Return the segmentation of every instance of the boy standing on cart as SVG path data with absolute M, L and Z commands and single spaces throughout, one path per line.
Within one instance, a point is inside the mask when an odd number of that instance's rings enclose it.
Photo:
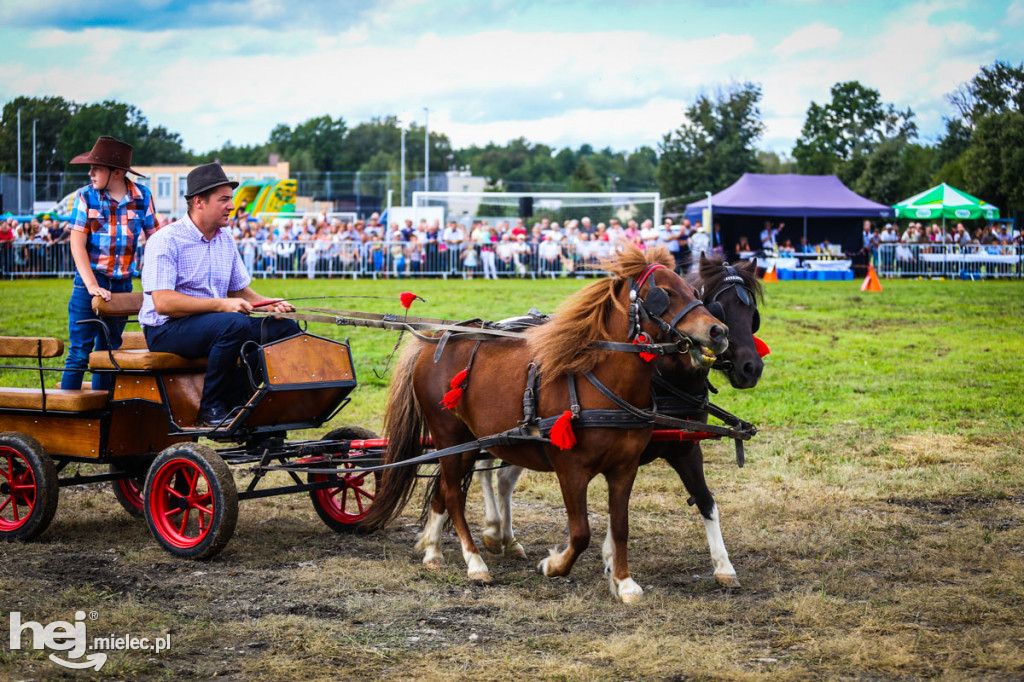
M 225 230 L 233 207 L 232 194 L 238 183 L 230 181 L 218 163 L 208 163 L 193 169 L 187 176 L 188 214 L 158 231 L 147 243 L 145 264 L 142 275 L 144 298 L 139 317 L 150 351 L 174 353 L 189 359 L 208 357 L 204 387 L 196 426 L 215 426 L 224 421 L 238 401 L 239 379 L 237 364 L 242 346 L 248 341 L 265 343 L 300 333 L 295 321 L 269 317 L 253 318 L 249 316 L 264 299 L 249 286 L 251 280 L 231 234 Z M 295 308 L 283 300 L 259 307 L 262 312 L 293 312 Z
M 79 190 L 74 200 L 71 218 L 70 248 L 76 269 L 69 305 L 69 348 L 61 384 L 62 389 L 80 390 L 91 350 L 107 350 L 107 343 L 96 324 L 79 324 L 81 320 L 96 319 L 91 303 L 94 295 L 109 300 L 111 293 L 132 292 L 132 274 L 137 274 L 134 263 L 135 250 L 143 233 L 148 237 L 159 228 L 149 188 L 128 179 L 127 172 L 141 175 L 131 167 L 133 146 L 112 137 L 100 136 L 91 151 L 74 157 L 70 164 L 89 164 L 90 185 Z M 109 321 L 110 345 L 113 349 L 120 348 L 124 319 Z M 93 374 L 92 388 L 104 390 L 110 387 L 111 375 Z

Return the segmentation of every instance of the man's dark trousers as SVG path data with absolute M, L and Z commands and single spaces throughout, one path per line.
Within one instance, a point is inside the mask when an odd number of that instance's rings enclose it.
M 229 410 L 236 405 L 239 386 L 237 366 L 241 348 L 248 341 L 266 343 L 298 334 L 300 330 L 295 321 L 268 317 L 251 317 L 238 313 L 207 313 L 172 319 L 157 327 L 145 327 L 146 344 L 151 351 L 173 353 L 189 359 L 208 357 L 207 368 L 200 410 Z

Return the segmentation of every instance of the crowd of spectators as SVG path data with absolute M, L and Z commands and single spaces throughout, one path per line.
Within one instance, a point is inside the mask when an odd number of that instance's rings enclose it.
M 594 222 L 588 217 L 560 222 L 545 217 L 529 223 L 523 219 L 474 220 L 468 223 L 428 221 L 382 224 L 377 213 L 353 223 L 322 219 L 278 220 L 271 224 L 241 218 L 228 226 L 239 245 L 243 260 L 253 274 L 264 277 L 286 272 L 303 272 L 309 277 L 357 272 L 399 275 L 456 275 L 488 278 L 564 274 L 584 275 L 589 265 L 596 265 L 621 240 L 631 241 L 643 249 L 661 243 L 675 256 L 678 269 L 691 262 L 693 253 L 719 251 L 707 229 L 685 220 L 677 224 L 670 218 L 656 228 L 651 220 Z
M 584 275 L 621 240 L 631 241 L 642 249 L 661 244 L 674 255 L 679 272 L 696 262 L 698 253 L 723 254 L 720 226 L 711 231 L 699 222 L 666 218 L 660 227 L 647 220 L 594 222 L 588 217 L 561 222 L 547 218 L 528 220 L 520 218 L 446 222 L 428 221 L 383 224 L 377 213 L 364 220 L 350 222 L 322 217 L 266 222 L 240 214 L 227 227 L 236 241 L 246 267 L 256 277 L 304 274 L 308 277 L 349 276 L 356 273 L 395 276 L 439 275 L 471 277 Z M 1003 253 L 1024 242 L 1021 233 L 1010 229 L 1005 223 L 980 227 L 970 233 L 961 222 L 946 232 L 940 225 L 911 222 L 904 228 L 889 222 L 880 229 L 867 220 L 863 226 L 861 255 L 874 258 L 881 244 L 903 244 L 896 257 L 906 260 L 922 247 L 951 245 Z M 68 224 L 46 216 L 23 223 L 13 218 L 0 220 L 0 273 L 59 273 L 73 270 L 68 248 L 49 248 L 69 240 Z M 756 247 L 744 235 L 725 255 L 744 258 L 760 255 L 790 257 L 806 254 L 821 257 L 844 257 L 840 246 L 826 241 L 811 245 L 803 236 L 795 241 L 785 237 L 785 223 L 766 223 Z M 144 244 L 136 255 L 144 257 Z

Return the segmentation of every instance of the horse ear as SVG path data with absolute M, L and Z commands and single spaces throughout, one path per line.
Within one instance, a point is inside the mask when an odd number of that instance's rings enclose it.
M 710 262 L 709 261 L 704 252 L 702 250 L 699 257 L 699 264 L 702 268 L 706 263 Z
M 737 263 L 735 267 L 739 269 L 744 270 L 751 274 L 756 274 L 757 263 L 756 259 L 751 259 L 747 260 L 743 260 Z

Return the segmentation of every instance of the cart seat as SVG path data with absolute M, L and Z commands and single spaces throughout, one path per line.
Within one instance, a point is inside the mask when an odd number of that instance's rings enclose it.
M 105 369 L 109 370 L 118 369 L 111 362 L 110 355 L 122 370 L 137 370 L 158 372 L 165 371 L 205 371 L 207 364 L 207 358 L 199 358 L 190 360 L 176 354 L 161 352 L 152 352 L 145 349 L 134 349 L 134 350 L 98 351 L 92 352 L 89 357 L 89 369 Z
M 51 389 L 45 392 L 47 410 L 74 412 L 82 412 L 101 409 L 106 406 L 108 399 L 108 392 L 97 390 L 73 390 Z M 20 388 L 0 387 L 0 408 L 43 410 L 43 391 L 37 388 Z

